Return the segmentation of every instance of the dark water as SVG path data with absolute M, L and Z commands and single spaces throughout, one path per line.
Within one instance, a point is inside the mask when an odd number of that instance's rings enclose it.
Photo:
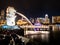
M 31 35 L 27 37 L 31 39 L 30 40 L 26 45 L 30 45 L 28 44 L 35 45 L 60 45 L 60 31 L 52 32 L 54 31 L 51 32 L 47 34 L 48 33 L 44 34 L 36 35 Z
M 57 32 L 52 32 L 52 34 L 50 34 L 50 44 L 53 45 L 60 45 L 60 31 L 55 31 Z
M 49 45 L 49 36 L 50 34 L 48 30 L 47 32 L 43 32 L 38 34 L 29 35 L 26 37 L 30 39 L 30 41 L 25 45 L 30 45 L 28 44 L 35 45 Z

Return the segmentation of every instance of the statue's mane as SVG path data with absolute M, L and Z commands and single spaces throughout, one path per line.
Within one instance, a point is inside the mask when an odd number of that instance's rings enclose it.
M 8 7 L 6 11 L 6 13 L 13 12 L 13 13 L 17 11 L 13 8 L 15 7 Z

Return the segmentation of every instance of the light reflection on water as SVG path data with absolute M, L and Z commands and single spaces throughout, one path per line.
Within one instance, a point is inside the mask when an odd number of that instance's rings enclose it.
M 41 39 L 43 41 L 49 41 L 49 31 L 26 31 L 27 38 L 33 39 L 37 39 L 37 40 Z

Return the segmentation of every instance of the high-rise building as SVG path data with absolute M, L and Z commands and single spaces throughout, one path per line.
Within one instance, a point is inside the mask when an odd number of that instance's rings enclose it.
M 4 10 L 1 10 L 1 19 L 4 20 L 4 16 L 5 14 Z
M 5 14 L 4 10 L 1 10 L 0 19 L 0 26 L 4 25 L 6 21 L 5 20 L 4 18 Z
M 48 14 L 45 14 L 45 19 L 48 19 Z
M 0 15 L 0 19 L 1 21 L 1 17 Z
M 60 23 L 60 16 L 52 16 L 52 23 Z
M 45 24 L 49 24 L 50 22 L 50 18 L 49 20 L 48 14 L 45 14 L 44 22 Z

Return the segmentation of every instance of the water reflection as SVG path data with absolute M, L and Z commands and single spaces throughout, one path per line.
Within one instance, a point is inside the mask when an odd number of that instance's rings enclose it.
M 27 38 L 39 40 L 40 39 L 43 41 L 47 41 L 48 43 L 49 39 L 49 31 L 26 31 L 25 35 Z

